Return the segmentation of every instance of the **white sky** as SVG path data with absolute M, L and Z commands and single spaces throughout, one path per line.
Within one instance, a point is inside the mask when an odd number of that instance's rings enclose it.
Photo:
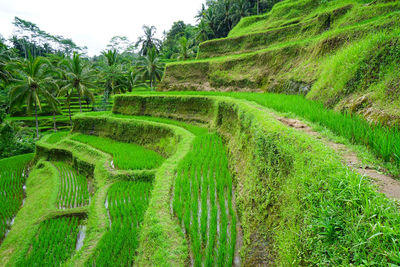
M 88 55 L 92 56 L 99 53 L 104 50 L 112 37 L 116 35 L 127 36 L 131 42 L 135 42 L 138 37 L 142 35 L 142 25 L 156 26 L 157 30 L 157 35 L 160 39 L 164 30 L 169 30 L 174 21 L 182 20 L 186 23 L 196 24 L 194 17 L 205 0 L 114 0 L 110 1 L 98 0 L 0 0 L 0 34 L 7 39 L 11 37 L 14 27 L 12 24 L 15 16 L 34 23 L 41 29 L 53 35 L 61 35 L 67 38 L 71 38 L 79 46 L 88 46 Z

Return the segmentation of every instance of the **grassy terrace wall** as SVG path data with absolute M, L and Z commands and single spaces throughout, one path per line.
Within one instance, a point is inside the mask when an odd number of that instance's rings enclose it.
M 210 116 L 209 121 L 224 138 L 229 150 L 232 171 L 235 175 L 236 191 L 236 201 L 243 231 L 244 245 L 241 253 L 244 265 L 269 264 L 286 266 L 293 265 L 341 265 L 379 263 L 399 263 L 398 244 L 390 241 L 398 238 L 398 225 L 400 218 L 396 206 L 373 188 L 368 180 L 352 172 L 341 164 L 337 156 L 320 142 L 286 127 L 271 117 L 265 108 L 249 102 L 220 97 L 192 97 L 191 101 L 196 105 L 203 102 L 205 98 L 213 101 L 216 107 L 215 116 Z M 170 103 L 188 105 L 186 96 L 160 96 L 158 102 L 164 102 L 163 107 Z M 125 104 L 146 102 L 147 96 L 124 96 Z M 143 112 L 150 114 L 160 114 L 166 118 L 172 112 L 162 115 L 162 108 L 153 107 Z M 192 120 L 190 112 L 178 115 L 188 121 Z M 394 230 L 386 232 L 387 226 Z
M 325 36 L 332 35 L 327 33 L 338 31 L 347 32 L 348 39 L 336 40 L 336 42 L 354 41 L 367 33 L 388 27 L 392 27 L 396 20 L 394 16 L 388 17 L 388 14 L 398 15 L 400 8 L 400 3 L 394 1 L 385 3 L 375 3 L 368 5 L 359 1 L 340 0 L 332 1 L 324 5 L 320 5 L 318 1 L 309 0 L 297 1 L 297 5 L 286 5 L 295 1 L 286 1 L 284 6 L 286 13 L 297 11 L 298 18 L 288 18 L 281 14 L 281 18 L 277 18 L 277 14 L 283 11 L 275 8 L 270 12 L 270 16 L 265 17 L 258 22 L 248 24 L 246 27 L 243 22 L 235 27 L 227 38 L 217 39 L 207 41 L 201 44 L 197 59 L 203 58 L 222 57 L 220 56 L 244 53 L 264 49 L 270 46 L 282 43 L 315 37 L 325 34 Z M 276 20 L 275 25 L 271 27 L 272 19 Z M 249 21 L 251 18 L 244 18 L 243 21 Z M 277 7 L 282 6 L 283 2 L 277 5 Z M 263 21 L 264 27 L 260 25 Z
M 79 132 L 84 134 L 100 136 L 101 137 L 106 137 L 118 141 L 137 144 L 154 150 L 165 156 L 171 156 L 175 151 L 177 142 L 179 142 L 179 137 L 174 134 L 174 131 L 167 127 L 163 127 L 159 124 L 146 122 L 135 120 L 128 120 L 116 118 L 110 118 L 106 116 L 99 116 L 94 113 L 84 116 L 75 116 L 72 132 Z
M 189 97 L 183 98 L 176 102 L 173 96 L 167 103 L 164 99 L 157 97 L 136 98 L 132 96 L 119 95 L 116 99 L 115 105 L 113 107 L 113 113 L 118 114 L 147 116 L 162 117 L 170 118 L 180 120 L 189 120 L 194 122 L 207 123 L 214 114 L 215 110 L 214 103 L 212 100 L 205 98 L 201 99 Z
M 160 91 L 208 91 L 212 90 L 227 91 L 258 91 L 305 95 L 310 99 L 322 101 L 326 106 L 359 113 L 369 118 L 376 118 L 384 120 L 395 120 L 400 118 L 400 113 L 396 107 L 400 104 L 400 95 L 396 89 L 399 83 L 400 45 L 399 37 L 400 21 L 400 3 L 395 1 L 346 0 L 328 1 L 299 0 L 285 0 L 275 5 L 274 9 L 265 15 L 245 18 L 233 29 L 227 38 L 212 40 L 201 43 L 197 60 L 168 64 L 160 87 Z

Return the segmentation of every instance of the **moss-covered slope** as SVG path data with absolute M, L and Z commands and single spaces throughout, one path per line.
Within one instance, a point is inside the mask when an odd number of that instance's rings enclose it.
M 400 2 L 387 0 L 342 0 L 330 1 L 298 0 L 286 0 L 278 3 L 268 14 L 244 18 L 231 32 L 227 38 L 208 41 L 201 44 L 197 60 L 168 65 L 161 86 L 161 90 L 209 90 L 258 91 L 303 94 L 309 98 L 319 100 L 328 106 L 360 113 L 371 119 L 389 121 L 398 120 L 400 113 L 396 108 L 400 103 L 399 87 L 400 81 L 400 19 Z

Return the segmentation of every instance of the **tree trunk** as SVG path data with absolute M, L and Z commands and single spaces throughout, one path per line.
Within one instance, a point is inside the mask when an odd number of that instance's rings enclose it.
M 53 120 L 54 128 L 54 132 L 57 132 L 56 121 L 56 115 L 54 110 L 53 112 Z
M 36 128 L 36 135 L 38 139 L 39 137 L 38 122 L 37 109 L 37 103 L 35 99 L 35 114 Z
M 151 91 L 153 91 L 153 81 L 154 80 L 150 79 Z
M 257 15 L 259 15 L 259 4 L 260 0 L 257 0 Z
M 79 93 L 79 103 L 80 109 L 80 113 L 82 113 L 82 107 L 81 100 L 81 96 Z
M 68 104 L 69 116 L 70 121 L 70 125 L 72 126 L 72 122 L 71 113 L 70 104 Z

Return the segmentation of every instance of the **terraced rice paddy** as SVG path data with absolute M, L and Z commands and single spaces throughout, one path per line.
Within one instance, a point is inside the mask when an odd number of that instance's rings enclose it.
M 60 141 L 70 133 L 67 131 L 62 131 L 55 133 L 51 134 L 47 140 L 46 141 L 47 143 L 54 144 L 58 143 Z
M 87 265 L 90 266 L 132 266 L 135 253 L 138 246 L 138 241 L 139 233 L 145 212 L 148 206 L 152 186 L 151 183 L 142 181 L 130 182 L 123 181 L 113 184 L 110 188 L 108 192 L 107 200 L 105 204 L 109 215 L 110 225 L 108 232 L 103 236 L 98 245 L 93 258 Z
M 61 217 L 44 221 L 41 224 L 37 234 L 31 241 L 31 249 L 29 249 L 23 258 L 18 261 L 17 266 L 59 266 L 71 256 L 75 250 L 78 236 L 80 219 L 74 215 L 70 217 Z
M 234 259 L 237 230 L 236 232 L 237 219 L 232 200 L 233 193 L 232 188 L 232 180 L 228 168 L 228 162 L 222 141 L 217 134 L 208 134 L 196 138 L 192 149 L 179 166 L 174 189 L 173 210 L 189 238 L 193 254 L 193 266 L 232 266 Z
M 23 187 L 25 183 L 27 177 L 27 173 L 25 168 L 27 164 L 32 158 L 32 154 L 28 154 L 26 155 L 18 156 L 6 159 L 0 160 L 0 243 L 3 238 L 10 227 L 12 223 L 14 217 L 22 205 L 24 197 L 24 191 Z
M 68 164 L 61 162 L 54 162 L 54 164 L 57 169 L 59 173 L 60 179 L 60 187 L 57 199 L 57 207 L 61 209 L 70 208 L 74 208 L 84 206 L 89 204 L 89 198 L 88 183 L 87 178 L 80 174 Z
M 72 139 L 89 145 L 102 151 L 111 154 L 113 157 L 113 163 L 116 167 L 120 169 L 131 170 L 152 169 L 160 166 L 164 160 L 162 156 L 156 152 L 145 148 L 141 146 L 131 143 L 125 143 L 112 140 L 112 139 L 88 135 L 80 134 L 79 135 L 73 136 Z

